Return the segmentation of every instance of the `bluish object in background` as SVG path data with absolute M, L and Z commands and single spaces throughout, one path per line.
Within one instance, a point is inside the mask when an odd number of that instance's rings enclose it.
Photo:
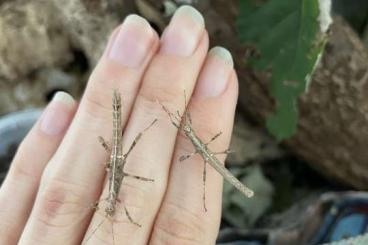
M 41 114 L 42 109 L 31 109 L 27 110 L 11 113 L 4 116 L 0 117 L 0 176 L 0 184 L 5 176 L 9 165 L 12 158 L 18 146 L 30 129 L 34 124 Z
M 331 206 L 330 211 L 326 215 L 324 222 L 321 226 L 318 233 L 315 238 L 313 244 L 317 244 L 340 241 L 340 240 L 360 235 L 366 232 L 368 228 L 368 197 L 350 197 L 336 202 Z
M 361 213 L 353 214 L 355 213 L 352 214 L 342 218 L 336 225 L 332 234 L 331 235 L 330 241 L 338 241 L 342 239 L 344 239 L 348 237 L 353 237 L 361 234 L 365 229 L 364 229 L 366 225 L 367 220 L 367 216 L 364 214 L 359 214 Z
M 12 144 L 19 144 L 33 125 L 40 115 L 42 110 L 38 109 L 31 109 L 29 110 L 21 111 L 8 114 L 6 116 L 0 117 L 0 140 L 1 138 L 0 147 L 0 156 L 6 154 L 8 147 Z
M 365 233 L 368 231 L 368 192 L 333 192 L 320 195 L 320 197 L 310 204 L 308 208 L 299 210 L 296 217 L 297 219 L 293 226 L 289 224 L 272 229 L 256 230 L 258 229 L 243 230 L 228 228 L 220 232 L 217 245 L 282 245 L 286 244 L 291 245 L 302 245 L 306 244 L 311 245 L 325 244 L 333 242 L 337 242 L 349 238 L 356 237 Z M 358 243 L 360 245 L 368 243 Z M 348 242 L 347 244 L 356 244 Z

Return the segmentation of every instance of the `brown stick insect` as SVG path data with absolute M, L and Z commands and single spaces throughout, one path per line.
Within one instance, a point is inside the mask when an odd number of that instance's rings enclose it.
M 204 143 L 202 139 L 199 138 L 193 129 L 191 117 L 189 112 L 185 110 L 182 116 L 178 110 L 175 115 L 167 109 L 164 105 L 160 103 L 162 107 L 169 117 L 172 124 L 178 129 L 183 131 L 186 138 L 190 140 L 195 150 L 194 152 L 180 157 L 179 160 L 181 162 L 188 159 L 196 154 L 200 155 L 204 161 L 203 178 L 203 200 L 204 210 L 207 211 L 206 204 L 206 198 L 205 194 L 206 190 L 206 168 L 207 162 L 227 181 L 247 197 L 249 198 L 253 196 L 254 192 L 238 180 L 224 165 L 216 156 L 220 154 L 228 154 L 232 152 L 229 149 L 221 152 L 214 152 L 209 149 L 208 145 L 220 136 L 223 133 L 221 132 L 215 135 L 208 143 Z M 187 104 L 185 92 L 184 91 L 185 105 Z
M 124 178 L 129 177 L 144 181 L 152 182 L 155 180 L 131 174 L 124 171 L 128 156 L 141 138 L 143 134 L 157 122 L 157 118 L 146 128 L 137 135 L 130 146 L 127 152 L 123 153 L 122 136 L 123 128 L 122 130 L 121 111 L 121 94 L 116 90 L 114 90 L 112 102 L 113 110 L 113 133 L 111 146 L 100 136 L 98 138 L 103 147 L 111 154 L 108 162 L 106 165 L 106 170 L 108 174 L 109 186 L 107 198 L 103 199 L 107 204 L 105 210 L 105 219 L 100 222 L 93 231 L 85 243 L 89 240 L 102 224 L 108 219 L 112 221 L 115 215 L 117 203 L 121 203 L 118 197 Z M 141 225 L 134 221 L 124 203 L 122 203 L 126 215 L 129 221 L 136 226 L 141 227 Z M 94 208 L 98 211 L 98 201 Z M 113 233 L 113 223 L 112 225 L 112 235 Z

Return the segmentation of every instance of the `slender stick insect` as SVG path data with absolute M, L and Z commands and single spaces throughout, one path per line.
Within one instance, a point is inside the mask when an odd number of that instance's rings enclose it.
M 129 177 L 144 181 L 154 182 L 153 179 L 143 177 L 130 174 L 124 171 L 128 156 L 141 138 L 144 133 L 157 122 L 157 118 L 146 128 L 137 135 L 127 151 L 123 154 L 122 139 L 121 105 L 121 98 L 120 93 L 116 90 L 114 90 L 112 103 L 113 107 L 113 133 L 111 146 L 101 137 L 98 138 L 103 147 L 110 153 L 110 159 L 106 165 L 106 169 L 109 179 L 109 187 L 107 199 L 104 199 L 107 203 L 105 210 L 105 218 L 112 220 L 114 218 L 116 211 L 116 205 L 121 202 L 118 198 L 122 183 L 125 177 Z M 124 203 L 122 203 L 128 220 L 133 224 L 141 227 L 141 225 L 134 221 Z M 86 241 L 87 242 L 97 230 L 104 223 L 106 219 L 103 219 L 97 226 Z M 98 209 L 98 202 L 95 206 L 96 210 Z M 113 233 L 113 223 L 112 225 L 112 235 Z
M 185 135 L 190 141 L 196 150 L 192 153 L 187 155 L 180 156 L 179 161 L 183 161 L 190 158 L 196 154 L 200 155 L 204 161 L 203 178 L 203 200 L 204 210 L 207 211 L 206 204 L 206 198 L 205 194 L 206 190 L 206 166 L 208 162 L 217 172 L 223 176 L 223 178 L 231 184 L 248 198 L 252 197 L 255 193 L 238 180 L 221 162 L 216 156 L 220 154 L 227 154 L 232 152 L 227 150 L 220 152 L 212 152 L 207 146 L 216 139 L 222 134 L 221 132 L 215 135 L 208 143 L 204 143 L 196 134 L 192 127 L 192 122 L 190 114 L 187 110 L 181 116 L 178 110 L 175 115 L 168 110 L 165 106 L 161 104 L 162 107 L 168 115 L 170 119 L 172 124 L 178 129 L 183 131 Z M 185 106 L 186 104 L 186 95 L 185 98 Z

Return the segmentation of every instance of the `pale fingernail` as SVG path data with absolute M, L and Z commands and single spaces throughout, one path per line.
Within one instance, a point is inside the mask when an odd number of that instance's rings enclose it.
M 227 86 L 228 81 L 231 73 L 233 69 L 233 61 L 231 53 L 227 49 L 220 47 L 213 47 L 208 54 L 205 65 L 200 75 L 195 93 L 195 96 L 202 97 L 214 97 L 219 95 L 223 93 Z
M 160 52 L 166 54 L 182 56 L 186 57 L 192 55 L 199 43 L 203 33 L 204 29 L 204 21 L 203 17 L 195 8 L 188 6 L 181 6 L 175 13 L 168 27 L 165 31 L 162 37 L 161 43 L 161 47 Z
M 129 15 L 125 20 L 120 28 L 119 32 L 115 38 L 109 51 L 109 58 L 125 66 L 133 68 L 141 65 L 147 56 L 153 40 L 154 34 L 152 29 L 149 23 L 143 18 L 137 15 Z
M 51 136 L 58 135 L 63 132 L 68 126 L 70 122 L 72 114 L 71 112 L 75 104 L 73 97 L 67 93 L 63 92 L 57 92 L 54 96 L 52 100 L 46 108 L 41 118 L 40 124 L 40 128 L 42 132 L 46 134 Z

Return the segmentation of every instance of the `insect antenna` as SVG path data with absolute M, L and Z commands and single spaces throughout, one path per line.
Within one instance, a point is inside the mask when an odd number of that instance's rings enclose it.
M 179 121 L 175 115 L 171 112 L 160 102 L 159 103 L 163 109 L 168 115 L 172 124 L 177 128 L 180 128 Z
M 187 100 L 186 91 L 184 88 L 184 111 L 187 105 Z
M 112 236 L 113 245 L 115 245 L 115 241 L 114 230 L 114 226 L 113 222 L 111 222 L 111 226 Z
M 139 227 L 141 227 L 141 225 L 134 221 L 130 215 L 130 214 L 125 205 L 123 205 L 125 212 L 126 216 L 127 216 L 129 221 L 133 224 Z
M 85 241 L 84 244 L 86 244 L 92 237 L 96 232 L 103 224 L 106 220 L 108 218 L 106 218 L 100 222 L 95 228 L 89 236 Z

